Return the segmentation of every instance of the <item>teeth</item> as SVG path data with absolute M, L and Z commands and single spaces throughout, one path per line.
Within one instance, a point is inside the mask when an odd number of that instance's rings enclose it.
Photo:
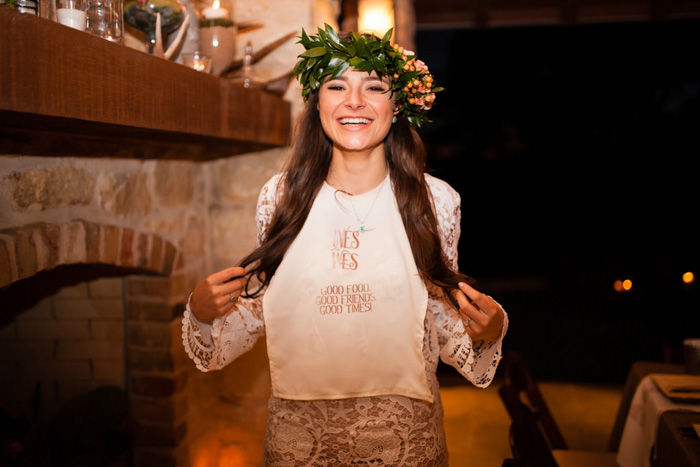
M 343 125 L 352 124 L 367 124 L 371 123 L 371 120 L 366 118 L 343 118 L 338 121 Z

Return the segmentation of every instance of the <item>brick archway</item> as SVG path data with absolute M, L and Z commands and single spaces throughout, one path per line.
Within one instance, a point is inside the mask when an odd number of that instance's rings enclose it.
M 185 419 L 187 399 L 186 392 L 188 369 L 181 355 L 182 350 L 179 344 L 180 318 L 187 295 L 182 274 L 177 265 L 183 264 L 182 255 L 172 243 L 155 234 L 138 232 L 131 228 L 79 220 L 64 223 L 38 223 L 0 230 L 0 287 L 6 287 L 40 273 L 48 272 L 60 266 L 109 266 L 119 270 L 124 279 L 124 351 L 126 371 L 125 387 L 129 394 L 131 419 L 134 427 L 134 465 L 181 465 L 181 460 L 187 457 L 182 442 L 188 433 Z
M 52 269 L 60 265 L 88 263 L 104 264 L 137 269 L 147 273 L 152 273 L 167 276 L 171 274 L 176 254 L 176 246 L 151 233 L 139 233 L 130 228 L 96 223 L 82 220 L 77 220 L 65 223 L 36 223 L 0 231 L 0 287 L 6 286 L 16 281 L 30 277 L 38 272 Z

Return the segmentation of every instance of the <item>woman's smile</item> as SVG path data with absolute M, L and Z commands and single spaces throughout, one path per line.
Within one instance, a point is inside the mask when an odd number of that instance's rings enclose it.
M 345 117 L 338 119 L 340 124 L 345 126 L 350 125 L 368 125 L 373 122 L 371 119 L 359 117 Z

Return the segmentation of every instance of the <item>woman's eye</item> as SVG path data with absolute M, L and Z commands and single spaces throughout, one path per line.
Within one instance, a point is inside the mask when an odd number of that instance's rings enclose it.
M 380 86 L 372 86 L 368 89 L 370 89 L 370 91 L 374 91 L 381 92 L 385 91 L 384 87 Z
M 340 85 L 332 85 L 332 84 L 327 86 L 327 89 L 332 90 L 341 90 L 344 88 Z

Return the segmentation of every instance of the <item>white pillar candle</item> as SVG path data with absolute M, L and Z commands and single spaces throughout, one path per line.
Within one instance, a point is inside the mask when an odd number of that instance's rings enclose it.
M 205 8 L 202 12 L 203 16 L 207 19 L 228 18 L 228 11 L 224 8 L 220 8 L 220 0 L 214 0 L 212 7 Z
M 225 18 L 229 15 L 225 8 L 212 8 L 210 7 L 203 10 L 203 14 L 206 19 L 210 19 Z
M 86 12 L 81 10 L 66 8 L 59 8 L 56 10 L 57 18 L 59 23 L 79 30 L 84 31 L 86 27 Z

